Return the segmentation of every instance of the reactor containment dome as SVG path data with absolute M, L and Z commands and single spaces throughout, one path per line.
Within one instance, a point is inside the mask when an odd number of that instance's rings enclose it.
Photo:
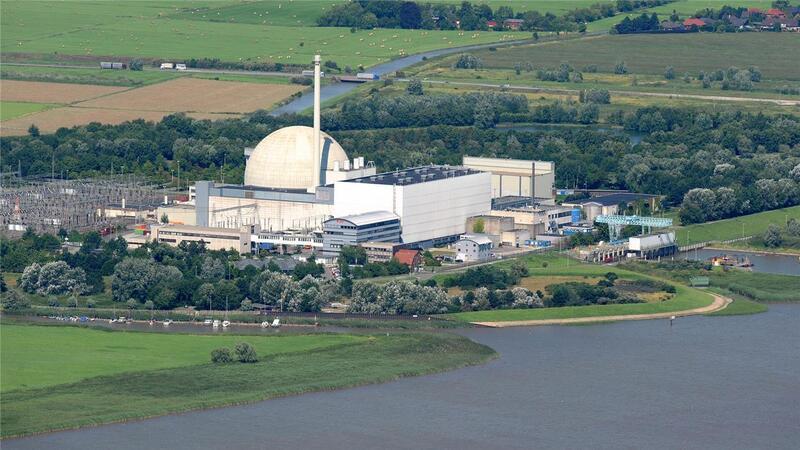
M 333 170 L 336 162 L 346 161 L 348 157 L 343 148 L 328 133 L 320 132 L 320 161 L 315 161 L 314 128 L 305 126 L 290 126 L 275 131 L 262 140 L 255 148 L 246 165 L 244 180 L 245 185 L 261 187 L 292 189 L 301 189 L 311 191 L 316 187 L 316 180 L 325 185 L 324 175 L 326 170 Z M 315 170 L 321 171 L 315 179 Z

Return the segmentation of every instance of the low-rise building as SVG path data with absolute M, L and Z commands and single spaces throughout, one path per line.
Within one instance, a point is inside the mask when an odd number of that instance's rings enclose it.
M 678 250 L 674 231 L 647 235 L 636 236 L 629 238 L 628 245 L 628 256 L 646 259 L 652 259 L 675 254 Z
M 344 216 L 326 220 L 323 225 L 323 257 L 338 257 L 342 247 L 347 246 L 355 246 L 364 242 L 399 242 L 401 237 L 400 217 L 388 211 L 375 211 L 366 213 Z
M 213 228 L 182 225 L 168 224 L 164 225 L 152 225 L 151 230 L 152 239 L 156 242 L 177 246 L 182 242 L 203 242 L 208 250 L 235 250 L 241 254 L 249 254 L 251 250 L 251 227 L 247 226 L 236 229 Z
M 418 267 L 422 265 L 423 260 L 421 251 L 417 249 L 400 249 L 395 252 L 394 257 L 397 261 L 408 266 L 413 271 Z
M 502 245 L 505 245 L 515 247 L 525 246 L 527 241 L 530 241 L 531 237 L 530 231 L 528 229 L 520 228 L 504 231 L 501 234 L 501 239 Z
M 491 257 L 491 252 L 494 247 L 493 241 L 487 235 L 464 235 L 460 240 L 455 243 L 456 253 L 456 261 L 469 262 L 485 261 Z
M 398 244 L 390 242 L 374 242 L 370 241 L 359 244 L 366 252 L 368 262 L 375 263 L 384 263 L 390 261 L 393 257 Z

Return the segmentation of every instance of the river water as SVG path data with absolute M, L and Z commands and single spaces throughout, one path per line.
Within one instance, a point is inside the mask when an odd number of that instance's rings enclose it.
M 800 256 L 768 254 L 761 253 L 730 250 L 698 249 L 680 253 L 674 257 L 678 259 L 701 260 L 708 261 L 711 257 L 726 255 L 737 260 L 741 260 L 746 257 L 755 265 L 748 269 L 757 272 L 782 274 L 791 275 L 800 275 Z
M 425 59 L 460 52 L 495 46 L 499 46 L 508 45 L 509 43 L 496 42 L 491 43 L 435 50 L 412 55 L 386 62 L 369 68 L 368 72 L 383 76 L 401 70 L 418 63 Z M 272 111 L 271 115 L 275 116 L 286 113 L 299 113 L 313 106 L 313 92 L 307 92 L 306 94 Z M 351 91 L 360 85 L 359 83 L 335 83 L 320 87 L 321 103 L 339 96 Z
M 201 449 L 301 448 L 306 449 L 400 448 L 463 449 L 496 448 L 687 448 L 710 449 L 797 448 L 800 435 L 800 305 L 773 305 L 767 313 L 751 316 L 679 318 L 671 328 L 666 320 L 612 323 L 604 325 L 463 330 L 464 335 L 497 349 L 501 356 L 489 364 L 378 385 L 271 400 L 245 406 L 202 411 L 76 431 L 62 432 L 3 442 L 2 449 L 135 449 L 142 448 Z

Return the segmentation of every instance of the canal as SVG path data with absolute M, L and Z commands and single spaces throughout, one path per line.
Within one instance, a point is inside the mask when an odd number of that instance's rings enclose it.
M 625 322 L 601 325 L 462 330 L 466 336 L 497 349 L 501 357 L 485 365 L 378 385 L 277 399 L 244 406 L 201 411 L 134 422 L 4 441 L 2 449 L 137 449 L 141 448 L 206 449 L 298 448 L 311 449 L 380 448 L 384 449 L 587 448 L 678 448 L 717 449 L 796 448 L 800 438 L 800 326 L 800 305 L 772 305 L 767 313 L 749 316 L 679 318 L 671 328 L 667 320 Z
M 712 249 L 704 248 L 680 253 L 675 257 L 681 259 L 709 261 L 712 257 L 725 255 L 731 258 L 738 260 L 748 259 L 753 263 L 753 267 L 746 269 L 754 272 L 771 273 L 800 276 L 800 256 L 772 254 L 745 251 L 724 249 Z

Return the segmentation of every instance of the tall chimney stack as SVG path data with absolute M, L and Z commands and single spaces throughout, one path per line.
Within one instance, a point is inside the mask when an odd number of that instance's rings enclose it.
M 320 55 L 314 55 L 314 99 L 313 122 L 314 131 L 313 135 L 314 141 L 314 187 L 321 185 L 321 130 L 320 107 Z

